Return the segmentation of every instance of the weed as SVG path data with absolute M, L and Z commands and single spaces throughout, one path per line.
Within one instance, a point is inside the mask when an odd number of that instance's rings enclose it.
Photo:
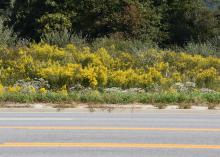
M 208 104 L 208 109 L 211 110 L 215 110 L 217 106 L 217 104 Z
M 167 104 L 158 103 L 158 104 L 153 105 L 159 109 L 165 109 L 167 106 Z
M 188 103 L 180 103 L 182 104 L 178 104 L 180 110 L 181 109 L 191 109 L 192 105 Z

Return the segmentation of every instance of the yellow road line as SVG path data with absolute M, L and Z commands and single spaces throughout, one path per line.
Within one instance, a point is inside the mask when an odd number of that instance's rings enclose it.
M 101 130 L 105 131 L 104 130 L 108 131 L 108 130 L 112 131 L 116 130 L 121 131 L 184 131 L 201 132 L 220 132 L 220 128 L 138 128 L 120 127 L 84 127 L 66 126 L 0 126 L 0 129 L 17 129 L 34 130 Z
M 145 149 L 150 148 L 169 149 L 220 149 L 220 145 L 201 145 L 183 144 L 149 144 L 131 143 L 2 143 L 4 144 L 0 144 L 0 149 L 1 147 L 10 148 L 14 148 L 12 147 L 21 148 L 34 148 L 38 147 L 42 148 L 46 147 L 55 148 L 53 147 L 66 148 L 72 148 L 76 147 L 87 148 L 140 148 Z

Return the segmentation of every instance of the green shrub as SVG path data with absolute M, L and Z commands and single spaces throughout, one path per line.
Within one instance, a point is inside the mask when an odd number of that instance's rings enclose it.
M 4 47 L 17 45 L 16 44 L 17 38 L 16 34 L 12 31 L 13 30 L 9 28 L 4 25 L 4 18 L 0 16 L 0 47 Z
M 137 95 L 137 101 L 140 103 L 144 103 L 142 104 L 147 103 L 153 103 L 153 96 L 150 94 L 145 93 L 141 93 Z
M 0 96 L 0 101 L 5 102 L 11 102 L 26 103 L 33 103 L 35 101 L 36 95 L 32 95 L 21 93 L 6 93 Z
M 220 93 L 219 92 L 217 93 L 207 93 L 202 95 L 203 98 L 209 103 L 216 104 L 220 104 Z
M 191 54 L 197 54 L 205 56 L 220 56 L 220 52 L 216 45 L 214 43 L 207 41 L 208 42 L 200 43 L 201 42 L 197 43 L 192 42 L 186 43 L 188 44 L 184 47 L 184 51 L 185 51 Z
M 82 102 L 87 103 L 104 103 L 104 101 L 101 93 L 100 92 L 91 90 L 92 91 L 84 91 L 80 92 L 80 96 L 79 100 Z
M 188 99 L 185 94 L 175 93 L 166 93 L 164 94 L 158 94 L 154 95 L 154 101 L 157 103 L 181 103 L 187 101 L 188 101 Z
M 53 31 L 48 33 L 44 33 L 41 38 L 42 42 L 47 43 L 51 45 L 56 45 L 60 47 L 64 47 L 69 44 L 72 43 L 73 43 L 80 47 L 86 46 L 86 40 L 82 37 L 78 35 L 74 34 L 69 31 L 65 29 L 62 31 Z
M 92 47 L 94 50 L 98 50 L 100 48 L 104 48 L 109 51 L 113 55 L 117 52 L 127 52 L 135 54 L 142 52 L 146 52 L 148 49 L 153 48 L 157 48 L 157 45 L 154 43 L 150 41 L 143 41 L 145 42 L 138 40 L 134 40 L 124 39 L 113 37 L 105 37 L 103 38 L 99 38 L 92 42 Z
M 136 93 L 134 93 L 130 92 L 132 93 L 114 92 L 115 93 L 111 92 L 109 93 L 104 93 L 104 99 L 106 103 L 115 104 L 126 104 L 138 102 L 138 96 L 140 96 Z
M 70 102 L 71 101 L 68 95 L 67 95 L 60 93 L 50 92 L 46 92 L 48 93 L 41 94 L 37 94 L 37 96 L 35 100 L 37 102 L 42 102 L 51 103 L 55 103 Z
M 0 102 L 7 102 L 30 103 L 40 102 L 47 103 L 64 103 L 79 102 L 91 104 L 129 104 L 138 103 L 147 104 L 151 104 L 161 109 L 165 108 L 168 104 L 178 104 L 180 109 L 190 109 L 192 104 L 196 104 L 207 103 L 209 109 L 213 109 L 220 104 L 220 93 L 201 93 L 197 92 L 191 93 L 149 93 L 127 92 L 121 91 L 113 92 L 109 92 L 93 90 L 89 90 L 76 91 L 68 93 L 63 91 L 54 92 L 52 91 L 46 91 L 42 93 L 23 93 L 18 91 L 16 92 L 10 92 L 4 91 L 0 92 Z

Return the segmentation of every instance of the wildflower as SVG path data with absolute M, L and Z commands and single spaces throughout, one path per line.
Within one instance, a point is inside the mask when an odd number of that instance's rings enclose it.
M 44 88 L 40 88 L 39 91 L 42 95 L 43 94 L 47 92 L 48 91 Z
M 8 87 L 7 91 L 8 89 L 8 92 L 13 93 L 19 92 L 21 89 L 19 86 L 12 86 Z
M 4 92 L 4 87 L 1 83 L 0 85 L 0 94 L 1 96 Z

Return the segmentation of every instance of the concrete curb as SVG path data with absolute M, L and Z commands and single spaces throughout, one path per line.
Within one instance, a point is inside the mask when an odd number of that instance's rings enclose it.
M 176 111 L 180 112 L 187 111 L 211 111 L 220 112 L 220 107 L 216 107 L 216 109 L 214 110 L 209 110 L 207 106 L 192 106 L 191 109 L 179 109 L 178 105 L 169 105 L 164 109 L 159 109 L 153 105 L 147 104 L 123 104 L 125 105 L 117 104 L 105 104 L 101 105 L 97 104 L 65 104 L 63 105 L 67 107 L 65 108 L 61 107 L 57 104 L 38 103 L 34 104 L 21 104 L 7 103 L 9 104 L 4 104 L 4 107 L 0 108 L 0 112 L 86 112 L 103 111 L 112 112 L 116 111 L 123 112 L 136 112 L 153 111 L 157 111 L 161 110 L 166 111 Z

